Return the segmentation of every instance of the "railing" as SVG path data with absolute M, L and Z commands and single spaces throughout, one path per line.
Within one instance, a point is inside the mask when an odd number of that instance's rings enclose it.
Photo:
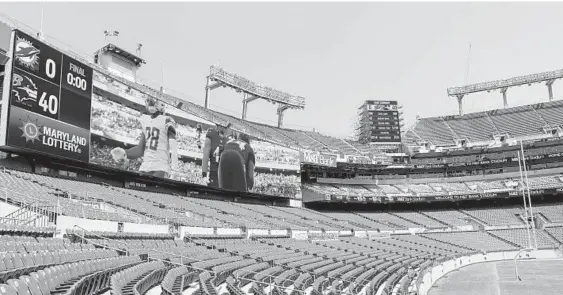
M 262 274 L 262 276 L 266 277 L 269 279 L 270 285 L 273 279 L 274 281 L 277 276 L 263 274 L 260 272 L 245 270 L 240 269 L 240 270 L 233 271 L 238 273 L 233 277 L 238 281 L 242 281 L 244 280 L 251 281 L 255 281 L 253 280 L 244 278 L 240 278 L 238 272 L 236 271 L 243 272 L 242 276 L 249 273 L 256 275 L 257 274 Z M 280 267 L 285 270 L 290 270 L 293 268 L 287 268 L 282 265 L 274 265 L 274 267 Z M 295 281 L 296 280 L 286 279 L 285 278 L 284 282 L 290 282 L 294 283 Z
M 41 182 L 36 182 L 41 185 L 59 192 L 53 196 L 54 199 L 45 199 L 20 193 L 6 187 L 0 182 L 0 190 L 3 194 L 0 193 L 0 200 L 4 200 L 7 202 L 10 195 L 22 196 L 19 198 L 27 201 L 15 200 L 12 197 L 12 203 L 18 206 L 22 207 L 26 204 L 34 203 L 41 204 L 45 204 L 39 206 L 53 206 L 55 215 L 61 215 L 62 213 L 60 202 L 62 200 L 69 201 L 74 200 L 78 201 L 80 206 L 82 206 L 82 211 L 74 212 L 77 217 L 81 213 L 83 214 L 78 217 L 87 218 L 85 211 L 84 213 L 85 206 L 98 210 L 97 219 L 112 221 L 110 220 L 108 211 L 100 208 L 102 203 L 107 203 L 126 211 L 130 211 L 129 209 L 114 202 L 100 202 L 96 196 L 91 196 L 89 192 L 78 194 L 73 194 L 67 191 L 56 188 L 52 188 L 49 184 Z M 124 214 L 131 220 L 127 222 L 141 223 L 146 222 L 152 224 L 156 222 L 160 224 L 169 224 L 166 219 L 157 217 L 125 212 Z M 12 176 L 23 179 L 27 179 L 27 178 L 17 173 L 12 174 Z M 4 173 L 11 170 L 2 167 Z
M 20 193 L 6 187 L 5 188 L 1 182 L 0 183 L 0 191 L 3 192 L 4 192 L 4 198 L 7 203 L 8 201 L 8 193 L 11 195 L 16 195 L 23 196 L 26 201 L 28 199 L 38 203 L 42 202 L 45 203 L 45 200 L 42 200 L 41 198 L 28 195 Z M 15 203 L 20 202 L 20 203 L 24 203 L 26 202 L 16 200 L 12 201 Z
M 311 271 L 302 271 L 297 268 L 293 268 L 282 265 L 277 265 L 273 263 L 268 263 L 274 267 L 280 267 L 283 271 L 291 270 L 295 270 L 299 274 L 308 274 L 312 276 L 313 281 L 316 281 L 317 277 L 318 276 Z M 261 272 L 259 272 L 248 270 L 241 270 L 234 270 L 238 273 L 233 277 L 239 281 L 246 280 L 251 281 L 255 281 L 248 279 L 244 278 L 240 279 L 238 272 L 243 272 L 242 276 L 248 273 L 255 274 L 261 274 Z M 354 284 L 354 282 L 349 280 L 344 279 L 327 277 L 325 280 L 337 280 L 350 283 L 348 284 L 350 285 Z M 269 278 L 271 284 L 271 279 L 276 280 L 277 276 L 262 274 L 262 275 Z M 282 282 L 288 282 L 295 283 L 297 280 L 286 279 Z M 354 295 L 347 292 L 339 291 L 340 294 Z M 324 285 L 322 285 L 323 289 L 323 292 L 327 290 L 324 289 Z M 360 283 L 362 283 L 366 280 L 364 280 Z
M 134 295 L 146 294 L 148 290 L 161 283 L 168 270 L 165 266 L 164 268 L 155 269 L 149 274 L 140 279 L 134 286 L 133 288 L 134 292 Z M 152 284 L 147 284 L 151 282 L 152 280 Z
M 76 225 L 73 226 L 73 232 L 75 227 L 83 231 L 81 235 L 74 233 L 77 236 L 83 241 L 85 241 L 94 245 L 109 249 L 118 251 L 119 252 L 125 252 L 128 256 L 129 254 L 128 247 L 127 243 L 121 241 L 110 239 L 94 233 L 80 226 Z M 122 249 L 116 248 L 112 246 L 108 246 L 106 242 L 106 244 L 101 244 L 97 242 L 85 237 L 85 232 L 88 232 L 89 234 L 101 239 L 105 242 L 109 241 L 124 245 L 124 249 Z
M 28 204 L 21 202 L 18 209 L 4 217 L 18 221 L 11 224 L 25 226 L 31 223 L 35 227 L 43 227 L 52 226 L 55 222 L 58 210 L 57 206 L 50 205 L 46 205 L 34 203 Z
M 154 222 L 158 222 L 160 224 L 170 224 L 170 223 L 167 218 L 163 218 L 155 216 L 148 216 L 144 214 L 140 213 L 138 213 L 134 215 L 127 215 L 131 218 L 139 219 L 149 223 L 154 225 Z M 139 198 L 139 197 L 129 192 L 124 192 L 106 183 L 102 183 L 103 186 L 117 192 L 121 194 L 127 194 L 134 197 Z M 114 198 L 111 203 L 110 203 L 106 201 L 104 202 L 118 207 L 121 209 L 130 211 L 130 209 L 126 208 L 123 207 L 123 206 L 116 203 Z M 150 221 L 153 221 L 153 223 L 150 223 Z M 144 198 L 140 198 L 143 199 L 144 201 Z M 180 225 L 182 224 L 177 224 Z
M 179 254 L 171 252 L 164 251 L 155 249 L 149 249 L 147 255 L 148 255 L 148 259 L 151 259 L 151 255 L 150 257 L 151 252 L 163 254 L 168 255 L 170 255 L 176 258 L 180 258 L 181 264 L 179 265 L 185 265 L 184 263 L 184 259 L 186 259 L 198 262 L 205 262 L 205 260 L 203 260 L 196 258 Z M 200 270 L 204 270 L 206 269 L 202 269 Z M 197 269 L 196 267 L 193 268 Z
M 0 187 L 0 192 L 3 192 L 4 201 L 8 204 L 12 204 L 20 208 L 5 216 L 5 220 L 0 220 L 0 223 L 15 225 L 28 225 L 33 222 L 33 226 L 38 227 L 44 227 L 51 226 L 55 223 L 57 215 L 59 214 L 59 208 L 58 204 L 55 205 L 35 197 L 19 193 L 5 187 Z M 22 200 L 16 200 L 12 199 L 9 203 L 8 196 L 9 194 L 23 196 Z
M 1 224 L 12 225 L 17 225 L 18 219 L 6 217 L 0 217 L 0 222 Z
M 266 285 L 270 288 L 267 294 L 271 295 L 272 293 L 273 288 L 279 288 L 282 290 L 286 290 L 289 288 L 279 285 L 278 285 L 272 282 L 271 279 L 266 283 L 267 282 L 262 282 L 252 279 L 244 279 L 247 281 L 256 283 L 258 286 L 262 288 L 261 284 L 268 284 Z M 295 292 L 297 292 L 304 295 L 306 294 L 306 292 L 301 290 L 295 289 L 292 290 Z
M 183 258 L 187 258 L 201 262 L 205 261 L 194 258 L 174 253 L 167 252 L 153 249 L 149 249 L 149 255 L 147 255 L 147 262 L 150 262 L 151 260 L 156 261 L 161 261 L 170 264 L 178 266 L 184 266 L 188 268 L 188 269 L 195 270 L 201 272 L 207 272 L 211 273 L 213 278 L 217 277 L 217 273 L 213 271 L 189 265 L 183 263 Z M 180 263 L 172 261 L 169 261 L 162 258 L 159 258 L 151 257 L 150 254 L 151 251 L 154 252 L 183 257 Z

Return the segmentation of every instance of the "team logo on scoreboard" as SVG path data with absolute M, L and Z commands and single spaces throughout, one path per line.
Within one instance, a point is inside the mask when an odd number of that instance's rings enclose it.
M 31 70 L 37 71 L 39 66 L 39 58 L 40 50 L 33 45 L 31 41 L 21 37 L 17 37 L 17 40 L 15 46 L 15 59 L 18 64 Z
M 16 73 L 13 73 L 12 88 L 13 95 L 17 101 L 17 102 L 25 105 L 30 107 L 37 102 L 37 94 L 38 90 L 37 86 L 33 80 L 29 77 L 25 75 L 21 75 Z
M 27 144 L 27 142 L 31 141 L 33 145 L 34 142 L 35 144 L 35 140 L 41 140 L 38 138 L 42 135 L 41 130 L 41 126 L 38 126 L 38 124 L 37 120 L 34 121 L 29 119 L 29 117 L 24 122 L 22 119 L 22 126 L 18 128 L 24 133 L 20 136 L 25 138 Z

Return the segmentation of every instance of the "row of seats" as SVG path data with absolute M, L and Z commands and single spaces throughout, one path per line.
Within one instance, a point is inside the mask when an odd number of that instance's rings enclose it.
M 134 293 L 136 284 L 140 281 L 147 275 L 156 270 L 165 268 L 164 262 L 160 261 L 153 261 L 139 264 L 129 268 L 123 270 L 111 276 L 110 285 L 112 294 L 116 295 L 135 294 L 139 293 Z
M 515 191 L 519 183 L 519 180 L 508 179 L 500 181 L 498 180 L 484 181 L 452 182 L 440 182 L 424 184 L 407 184 L 385 185 L 354 185 L 332 184 L 322 184 L 318 183 L 312 184 L 304 184 L 303 187 L 320 195 L 350 196 L 359 197 L 376 197 L 400 195 L 401 196 L 435 196 L 453 194 L 469 194 L 499 192 Z M 527 181 L 530 189 L 541 189 L 558 188 L 563 187 L 562 175 L 547 176 L 531 177 Z M 308 193 L 305 190 L 304 194 Z
M 113 205 L 119 210 L 132 218 L 137 218 L 137 222 L 162 224 L 169 222 L 190 226 L 211 227 L 242 227 L 262 229 L 316 229 L 335 230 L 368 229 L 433 228 L 466 225 L 470 219 L 488 225 L 522 225 L 523 221 L 520 215 L 524 213 L 522 208 L 495 208 L 459 210 L 447 210 L 396 212 L 390 213 L 358 212 L 354 214 L 331 212 L 319 212 L 301 208 L 258 205 L 185 197 L 168 194 L 140 191 L 106 186 L 97 184 L 22 172 L 5 170 L 7 172 L 0 172 L 0 176 L 14 184 L 14 189 L 20 191 L 27 190 L 36 197 L 41 196 L 44 202 L 62 203 L 61 200 L 66 200 L 78 206 L 91 207 L 93 202 L 101 200 L 105 203 Z M 372 192 L 381 194 L 402 192 L 401 188 L 389 185 L 355 186 L 354 191 L 351 185 L 343 187 L 316 184 L 316 189 L 349 194 L 357 192 Z M 547 205 L 538 205 L 535 210 L 549 222 L 561 221 L 563 206 L 559 203 Z M 458 183 L 432 183 L 427 186 L 437 192 L 442 191 L 458 192 L 463 189 L 468 190 L 474 184 Z M 530 183 L 536 183 L 543 186 L 563 184 L 558 175 L 549 177 L 530 178 Z M 30 235 L 53 235 L 54 228 L 26 230 Z M 22 227 L 0 225 L 0 232 L 10 233 L 16 229 L 21 231 Z M 26 201 L 27 194 L 11 194 L 8 198 L 22 202 Z M 153 235 L 156 239 L 173 238 L 171 234 Z M 80 212 L 63 212 L 63 215 L 82 217 Z M 45 245 L 55 250 L 65 245 Z M 66 193 L 67 197 L 61 197 L 61 191 Z M 117 218 L 108 220 L 120 221 L 124 219 Z M 50 200 L 55 193 L 60 195 Z M 126 234 L 133 238 L 136 234 Z
M 110 250 L 103 250 L 102 249 L 86 251 L 80 250 L 62 251 L 23 253 L 10 253 L 0 254 L 0 278 L 5 281 L 5 280 L 35 271 L 49 266 L 94 259 L 117 257 L 117 252 Z
M 409 273 L 409 269 L 418 269 L 436 261 L 443 261 L 458 256 L 472 253 L 518 249 L 522 230 L 507 231 L 435 233 L 418 235 L 394 235 L 390 237 L 371 240 L 351 237 L 335 240 L 301 241 L 286 238 L 278 239 L 193 239 L 179 246 L 182 251 L 177 254 L 190 252 L 201 259 L 183 261 L 189 265 L 167 267 L 162 261 L 148 262 L 132 265 L 112 274 L 110 286 L 115 294 L 129 290 L 129 294 L 137 294 L 138 290 L 146 291 L 160 282 L 164 294 L 179 294 L 192 283 L 196 283 L 203 294 L 216 294 L 222 285 L 232 294 L 245 294 L 243 290 L 248 287 L 257 294 L 269 294 L 270 281 L 276 283 L 271 294 L 280 294 L 287 288 L 298 294 L 312 288 L 312 294 L 340 294 L 346 292 L 358 293 L 364 287 L 368 294 L 373 294 L 386 284 L 385 292 L 389 292 L 397 284 L 405 285 L 410 281 L 404 277 Z M 145 239 L 141 236 L 138 240 L 142 243 L 155 243 L 149 235 Z M 545 240 L 541 248 L 550 248 L 557 247 L 556 243 L 548 244 Z M 116 239 L 116 242 L 126 242 L 132 239 Z M 72 282 L 72 286 L 79 285 L 78 281 Z M 162 247 L 161 243 L 151 247 Z
M 467 139 L 473 142 L 486 141 L 490 141 L 494 140 L 493 136 L 499 134 L 503 135 L 506 134 L 512 137 L 521 137 L 539 135 L 544 134 L 543 127 L 550 126 L 562 126 L 563 122 L 559 116 L 563 113 L 563 102 L 559 101 L 553 101 L 535 104 L 468 114 L 461 116 L 436 117 L 419 119 L 413 128 L 406 133 L 405 138 L 408 143 L 414 144 L 421 141 L 429 142 L 437 146 L 450 146 L 455 145 L 457 139 Z
M 66 294 L 76 294 L 69 290 L 86 275 L 116 267 L 120 267 L 127 266 L 133 263 L 139 263 L 139 257 L 111 257 L 113 258 L 96 259 L 52 266 L 22 276 L 17 279 L 10 279 L 4 282 L 7 284 L 0 284 L 0 294 L 5 295 L 29 295 Z

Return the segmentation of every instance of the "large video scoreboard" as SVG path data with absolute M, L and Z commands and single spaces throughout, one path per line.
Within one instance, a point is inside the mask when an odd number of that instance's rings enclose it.
M 371 100 L 365 102 L 364 107 L 365 108 L 362 113 L 362 122 L 367 125 L 364 129 L 364 134 L 370 139 L 367 141 L 376 143 L 383 142 L 389 143 L 392 142 L 400 142 L 401 140 L 399 110 L 397 101 L 377 101 Z
M 12 51 L 11 62 L 7 65 L 2 105 L 6 106 L 2 111 L 2 128 L 3 135 L 0 142 L 4 146 L 12 149 L 37 152 L 87 162 L 89 161 L 90 136 L 90 125 L 93 72 L 92 68 L 66 55 L 21 31 L 15 30 L 12 37 Z
M 194 177 L 181 171 L 185 164 L 181 160 L 178 169 L 172 165 L 172 155 L 189 158 L 203 158 L 203 151 L 197 145 L 203 130 L 194 128 L 190 123 L 202 123 L 212 127 L 212 122 L 191 115 L 180 109 L 164 105 L 165 110 L 158 113 L 147 113 L 146 102 L 152 96 L 133 88 L 117 102 L 111 99 L 114 95 L 121 95 L 112 89 L 93 92 L 93 69 L 31 36 L 15 29 L 9 37 L 0 28 L 0 46 L 8 49 L 7 55 L 10 59 L 5 67 L 5 77 L 0 76 L 2 98 L 0 102 L 0 149 L 18 154 L 39 154 L 54 158 L 63 158 L 88 163 L 96 168 L 103 167 L 207 186 L 207 179 Z M 284 192 L 271 190 L 261 192 L 260 188 L 271 185 L 268 176 L 256 181 L 255 192 L 301 199 L 300 183 L 298 159 L 297 164 L 289 165 L 256 162 L 257 173 L 268 173 L 284 179 L 284 183 L 297 189 Z M 145 144 L 143 155 L 134 161 L 127 163 L 114 158 L 114 151 L 138 145 L 143 137 Z M 177 139 L 178 144 L 172 146 L 169 135 L 175 133 L 177 127 L 192 135 Z M 295 155 L 296 151 L 285 147 L 269 144 L 282 157 Z M 326 165 L 335 165 L 335 157 L 324 157 Z M 139 105 L 143 110 L 127 107 L 129 103 Z M 240 147 L 244 150 L 244 143 L 234 141 Z M 121 99 L 128 100 L 127 104 L 120 104 Z M 252 146 L 259 145 L 258 141 L 253 141 Z M 242 186 L 245 192 L 251 188 Z M 315 160 L 314 155 L 308 158 Z M 6 45 L 8 37 L 10 44 Z M 172 151 L 173 146 L 178 149 Z

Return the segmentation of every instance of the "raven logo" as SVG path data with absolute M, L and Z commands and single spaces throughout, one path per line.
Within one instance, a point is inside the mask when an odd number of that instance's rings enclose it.
M 40 50 L 34 46 L 31 42 L 23 38 L 18 37 L 16 43 L 15 48 L 15 52 L 14 56 L 19 65 L 23 66 L 32 70 L 37 71 L 39 63 L 39 56 Z
M 29 107 L 32 107 L 31 102 L 37 102 L 37 91 L 38 93 L 37 87 L 33 80 L 27 76 L 14 73 L 13 77 L 12 86 L 13 86 L 12 91 L 13 95 L 19 103 L 23 104 Z
M 42 135 L 40 126 L 38 126 L 38 124 L 37 120 L 33 121 L 28 117 L 25 121 L 20 119 L 22 122 L 22 127 L 18 128 L 24 133 L 20 136 L 25 138 L 26 142 L 26 143 L 30 141 L 35 144 L 35 140 L 39 140 L 39 136 L 41 136 Z

